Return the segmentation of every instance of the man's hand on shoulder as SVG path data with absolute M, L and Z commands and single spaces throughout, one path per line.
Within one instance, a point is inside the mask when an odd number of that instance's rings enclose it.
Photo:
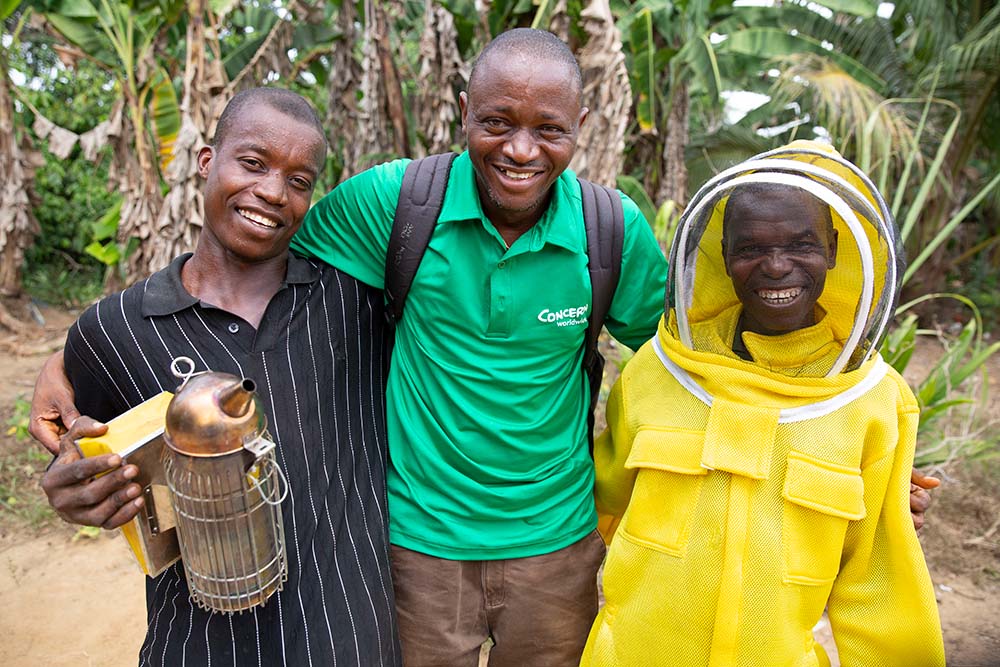
M 915 528 L 919 531 L 923 526 L 925 522 L 925 513 L 929 508 L 932 500 L 929 490 L 937 487 L 941 484 L 939 479 L 929 476 L 925 476 L 918 472 L 914 469 L 911 473 L 910 496 L 910 507 Z
M 73 390 L 66 376 L 62 350 L 51 355 L 43 365 L 36 382 L 29 417 L 29 434 L 53 454 L 60 454 L 60 436 L 66 432 L 80 415 L 74 403 L 75 399 Z
M 78 438 L 99 436 L 106 432 L 107 426 L 82 415 L 59 440 L 59 454 L 42 478 L 41 485 L 47 496 L 50 504 L 65 522 L 114 529 L 130 521 L 142 508 L 141 487 L 131 481 L 139 474 L 136 465 L 123 465 L 120 455 L 112 454 L 83 458 L 75 443 Z

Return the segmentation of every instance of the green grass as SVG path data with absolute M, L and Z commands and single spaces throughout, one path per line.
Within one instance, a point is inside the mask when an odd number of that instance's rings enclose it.
M 32 296 L 45 303 L 67 307 L 74 307 L 90 304 L 103 295 L 103 269 L 81 265 L 75 268 L 69 268 L 52 264 L 43 264 L 26 271 L 24 277 L 24 289 Z
M 25 398 L 20 397 L 15 400 L 12 412 L 7 418 L 0 443 L 0 519 L 12 521 L 34 527 L 39 527 L 54 522 L 56 517 L 40 487 L 40 480 L 52 456 L 31 440 L 27 432 L 29 403 Z

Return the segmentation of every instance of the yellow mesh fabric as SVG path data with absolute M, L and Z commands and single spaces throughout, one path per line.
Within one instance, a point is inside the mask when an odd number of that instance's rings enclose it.
M 750 408 L 731 413 L 747 436 L 757 435 L 768 464 L 760 466 L 758 450 L 740 474 L 705 467 L 706 436 L 714 410 L 677 382 L 648 343 L 635 356 L 612 391 L 608 408 L 609 430 L 596 441 L 597 498 L 603 526 L 614 532 L 604 576 L 606 604 L 593 628 L 583 660 L 583 665 L 657 666 L 817 666 L 829 663 L 810 633 L 827 604 L 843 666 L 937 667 L 945 663 L 940 628 L 932 587 L 908 511 L 908 478 L 912 462 L 917 406 L 903 380 L 891 370 L 862 396 L 822 416 L 772 425 L 772 412 L 803 405 L 797 395 L 806 381 L 817 386 L 815 400 L 834 398 L 851 383 L 820 391 L 829 379 L 764 375 Z M 697 354 L 671 340 L 662 326 L 659 344 L 704 387 L 745 380 L 741 366 L 709 368 L 710 379 L 697 372 Z M 883 368 L 877 360 L 850 374 L 855 382 Z
M 742 338 L 745 346 L 752 356 L 754 365 L 783 375 L 821 377 L 832 367 L 843 346 L 843 341 L 836 339 L 830 319 L 821 308 L 817 308 L 817 325 L 778 336 L 764 336 L 751 332 L 742 332 Z M 736 360 L 740 358 L 731 350 L 741 309 L 737 302 L 711 320 L 696 323 L 691 330 L 694 349 L 715 353 Z
M 604 576 L 605 604 L 592 630 L 583 658 L 583 665 L 700 667 L 827 666 L 828 659 L 811 634 L 827 605 L 842 667 L 941 667 L 944 650 L 932 586 L 909 513 L 908 502 L 918 408 L 909 387 L 877 356 L 825 378 L 853 331 L 863 281 L 857 241 L 838 214 L 833 216 L 839 237 L 836 266 L 828 273 L 814 326 L 778 336 L 744 333 L 742 340 L 754 361 L 741 360 L 731 349 L 741 308 L 723 266 L 721 247 L 723 200 L 713 211 L 693 254 L 694 268 L 672 274 L 673 304 L 657 335 L 636 354 L 612 389 L 607 410 L 609 430 L 595 441 L 596 497 L 601 529 L 610 545 Z M 889 279 L 891 244 L 878 232 L 880 221 L 862 219 L 860 243 L 874 254 L 874 294 L 853 359 L 861 359 L 869 336 L 894 297 L 895 283 Z M 875 197 L 851 171 L 827 156 L 801 153 L 819 146 L 798 144 L 771 157 L 821 164 L 850 182 L 878 209 Z M 691 346 L 683 344 L 676 307 L 683 309 L 689 286 L 691 301 L 687 314 Z

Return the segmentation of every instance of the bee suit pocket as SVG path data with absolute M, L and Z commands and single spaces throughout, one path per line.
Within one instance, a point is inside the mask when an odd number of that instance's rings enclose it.
M 704 431 L 666 428 L 640 430 L 636 435 L 625 467 L 638 470 L 629 508 L 623 517 L 622 532 L 624 538 L 635 544 L 677 557 L 684 557 L 689 536 L 691 520 L 698 501 L 707 470 L 701 466 L 701 452 L 704 441 Z
M 789 452 L 783 494 L 784 503 L 782 525 L 783 582 L 804 585 L 819 586 L 831 583 L 838 575 L 845 536 L 849 521 L 865 518 L 864 486 L 860 470 L 812 457 L 793 450 Z

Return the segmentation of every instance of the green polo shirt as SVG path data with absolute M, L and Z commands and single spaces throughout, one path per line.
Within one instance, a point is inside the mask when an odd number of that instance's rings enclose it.
M 482 212 L 469 155 L 464 152 L 453 164 L 441 214 L 410 291 L 398 330 L 387 387 L 388 485 L 391 543 L 433 556 L 465 560 L 512 558 L 548 553 L 581 539 L 596 527 L 593 468 L 586 431 L 589 391 L 580 360 L 591 296 L 580 191 L 575 175 L 566 170 L 554 185 L 550 206 L 541 220 L 509 248 Z M 341 184 L 312 208 L 292 244 L 296 250 L 321 259 L 371 285 L 383 287 L 388 240 L 407 159 L 373 167 Z M 625 231 L 621 277 L 606 324 L 614 336 L 633 349 L 652 336 L 662 311 L 666 261 L 637 206 L 623 195 Z

